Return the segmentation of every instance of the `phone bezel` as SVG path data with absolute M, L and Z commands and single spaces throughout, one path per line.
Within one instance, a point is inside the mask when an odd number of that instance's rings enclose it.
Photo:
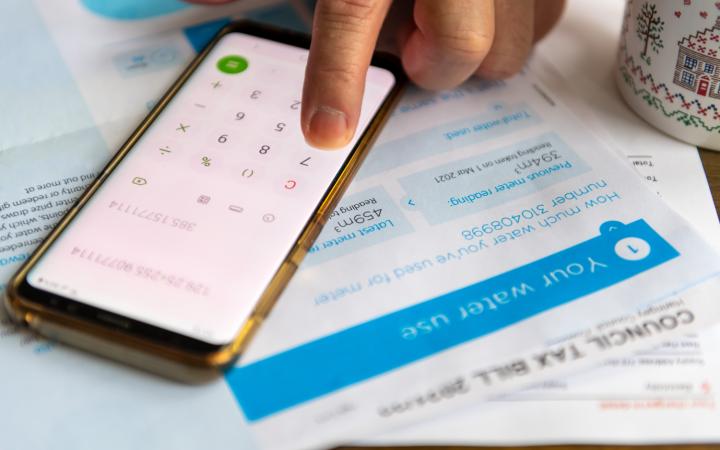
M 234 361 L 267 315 L 337 203 L 357 171 L 379 130 L 389 116 L 407 81 L 399 60 L 390 54 L 375 54 L 370 64 L 390 71 L 395 76 L 395 84 L 328 187 L 311 217 L 301 231 L 300 237 L 286 257 L 249 318 L 232 341 L 226 344 L 215 345 L 158 327 L 34 287 L 26 279 L 27 274 L 117 166 L 204 60 L 220 39 L 228 33 L 238 32 L 306 49 L 310 48 L 311 36 L 242 20 L 226 25 L 193 61 L 116 154 L 94 182 L 10 281 L 6 293 L 6 307 L 15 318 L 39 330 L 41 322 L 52 322 L 61 327 L 54 330 L 77 329 L 84 335 L 110 341 L 193 366 L 204 367 L 225 368 Z

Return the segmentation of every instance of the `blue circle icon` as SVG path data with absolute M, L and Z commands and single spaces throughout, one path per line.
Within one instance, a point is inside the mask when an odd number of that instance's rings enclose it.
M 650 254 L 651 248 L 649 244 L 645 240 L 634 237 L 629 237 L 621 240 L 616 244 L 614 249 L 617 255 L 623 259 L 631 261 L 636 261 L 644 259 Z

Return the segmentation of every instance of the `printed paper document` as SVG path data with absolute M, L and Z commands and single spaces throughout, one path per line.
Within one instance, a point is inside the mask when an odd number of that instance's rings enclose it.
M 560 371 L 600 362 L 608 353 L 587 349 L 587 358 L 572 358 L 570 345 L 593 342 L 594 336 L 582 335 L 598 323 L 665 297 L 652 293 L 662 281 L 650 275 L 672 267 L 670 259 L 637 277 L 595 284 L 603 258 L 589 256 L 589 248 L 610 245 L 619 260 L 624 249 L 635 255 L 644 252 L 621 234 L 611 245 L 601 243 L 621 222 L 627 227 L 668 224 L 674 214 L 629 166 L 611 152 L 529 70 L 506 82 L 472 81 L 454 90 L 434 94 L 417 90 L 406 95 L 354 182 L 247 354 L 227 378 L 262 445 L 273 447 L 332 441 L 332 434 L 341 432 L 344 440 L 355 433 L 380 430 L 455 410 Z M 563 365 L 524 364 L 542 358 L 543 346 L 563 340 Z M 554 291 L 574 279 L 586 290 Z M 566 336 L 584 336 L 566 343 Z M 271 432 L 279 427 L 286 431 L 281 435 Z M 624 339 L 638 345 L 642 339 Z M 442 401 L 430 401 L 445 392 Z
M 299 444 L 310 446 L 340 442 L 425 417 L 418 409 L 397 415 L 394 405 L 417 393 L 442 402 L 425 401 L 429 417 L 475 404 L 478 400 L 558 376 L 566 369 L 537 375 L 534 357 L 554 362 L 548 349 L 565 356 L 568 371 L 593 366 L 617 349 L 624 354 L 635 344 L 642 348 L 715 319 L 713 307 L 702 302 L 665 300 L 662 310 L 647 305 L 717 272 L 715 256 L 709 251 L 692 254 L 698 238 L 645 188 L 622 173 L 630 173 L 621 160 L 613 158 L 542 83 L 529 72 L 506 83 L 487 84 L 474 80 L 460 90 L 443 93 L 409 92 L 360 175 L 281 304 L 262 337 L 225 383 L 202 387 L 181 386 L 27 334 L 3 318 L 0 351 L 6 366 L 0 389 L 9 406 L 0 409 L 0 422 L 17 431 L 29 426 L 28 416 L 48 425 L 24 434 L 22 443 L 57 448 L 94 445 L 101 436 L 114 435 L 117 448 L 194 448 L 200 443 L 218 448 L 253 447 L 242 415 L 263 415 L 251 406 L 242 414 L 235 397 L 245 395 L 232 380 L 254 364 L 267 364 L 269 355 L 285 353 L 389 316 L 411 318 L 394 331 L 403 344 L 441 337 L 411 356 L 387 347 L 363 348 L 369 379 L 341 380 L 342 388 L 315 383 L 320 398 L 285 406 L 269 393 L 261 409 L 274 404 L 278 412 L 252 422 L 262 447 L 289 447 L 266 436 L 263 425 L 279 419 L 295 422 L 296 432 L 306 417 L 313 422 Z M 52 66 L 52 76 L 33 76 L 33 70 L 8 71 L 3 97 L 14 102 L 4 119 L 15 132 L 2 136 L 0 193 L 11 202 L 7 214 L 20 210 L 29 186 L 44 194 L 59 191 L 48 208 L 37 209 L 5 223 L 36 219 L 13 228 L 11 251 L 3 252 L 2 282 L 13 272 L 69 205 L 172 81 L 185 63 L 151 58 L 156 49 L 189 59 L 203 34 L 202 20 L 225 21 L 241 12 L 242 6 L 181 10 L 150 18 L 123 22 L 102 15 L 113 11 L 88 9 L 87 4 L 54 1 L 38 3 L 11 2 L 17 20 L 1 29 L 24 34 L 43 52 L 43 67 Z M 598 323 L 637 311 L 653 331 L 635 342 L 603 349 L 603 333 L 586 332 Z M 247 12 L 261 18 L 270 16 L 298 27 L 307 26 L 308 14 L 296 2 Z M 488 319 L 487 336 L 478 339 L 469 323 Z M 360 341 L 346 334 L 331 342 L 343 351 Z M 593 184 L 592 197 L 568 199 L 564 195 Z M 148 69 L 132 75 L 133 58 L 148 57 Z M 591 288 L 602 290 L 588 295 L 583 277 L 601 274 L 608 269 Z M 490 284 L 491 289 L 475 302 L 462 297 L 467 290 L 481 292 Z M 511 249 L 523 238 L 524 260 L 513 259 Z M 536 309 L 515 306 L 531 296 L 539 300 Z M 662 280 L 648 291 L 638 292 L 645 279 Z M 10 446 L 21 444 L 16 433 L 6 433 Z M 615 302 L 619 290 L 636 303 Z M 348 430 L 340 435 L 324 433 L 327 426 Z M 677 279 L 663 275 L 675 268 L 686 276 Z M 49 107 L 40 111 L 30 106 L 42 98 Z M 106 41 L 89 42 L 99 28 Z M 470 180 L 481 180 L 482 188 L 469 190 Z M 25 202 L 35 209 L 51 199 Z M 624 246 L 614 249 L 622 239 L 640 239 Z M 425 312 L 413 306 L 433 301 Z M 561 266 L 543 266 L 542 261 L 558 262 Z M 572 258 L 588 251 L 587 259 Z M 382 405 L 391 417 L 381 417 Z M 83 52 L 72 50 L 82 42 Z

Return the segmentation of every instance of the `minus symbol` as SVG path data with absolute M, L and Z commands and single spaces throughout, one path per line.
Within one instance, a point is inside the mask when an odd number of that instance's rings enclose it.
M 195 106 L 202 107 L 200 108 L 205 108 L 205 105 L 195 104 Z

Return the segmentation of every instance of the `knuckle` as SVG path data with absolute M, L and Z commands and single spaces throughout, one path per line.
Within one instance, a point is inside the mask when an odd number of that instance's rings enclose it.
M 337 64 L 327 65 L 317 69 L 315 76 L 322 80 L 332 80 L 333 84 L 340 83 L 347 85 L 358 84 L 363 80 L 363 72 L 361 66 L 358 64 L 352 63 L 345 59 L 345 61 Z
M 373 24 L 373 20 L 376 16 L 378 6 L 376 0 L 328 0 L 319 2 L 316 8 L 316 14 L 323 27 L 331 31 L 356 32 L 365 32 L 371 28 Z
M 430 57 L 438 61 L 457 62 L 462 63 L 480 61 L 490 50 L 493 40 L 494 30 L 490 27 L 484 27 L 479 20 L 471 15 L 466 17 L 457 12 L 444 14 L 440 11 L 440 16 L 431 20 L 426 18 L 425 27 L 423 34 L 427 38 L 426 43 L 432 50 Z
M 508 48 L 515 50 L 512 52 L 523 56 L 528 54 L 533 42 L 534 28 L 531 23 L 524 23 L 521 21 L 508 30 Z
M 494 43 L 487 56 L 481 65 L 478 71 L 478 75 L 488 78 L 497 79 L 503 79 L 511 77 L 521 70 L 531 50 L 533 42 L 533 25 L 531 22 L 518 19 L 513 21 L 513 26 L 498 30 L 499 36 Z
M 443 53 L 444 59 L 451 59 L 461 61 L 480 61 L 489 51 L 492 44 L 492 37 L 484 33 L 472 30 L 454 30 L 448 33 L 438 35 L 436 44 L 439 52 Z
M 322 0 L 317 3 L 313 36 L 313 40 L 317 40 L 318 45 L 311 50 L 308 68 L 318 80 L 323 80 L 317 84 L 319 89 L 327 88 L 329 82 L 331 86 L 343 85 L 357 85 L 363 82 L 371 52 L 372 37 L 375 29 L 380 25 L 376 23 L 381 16 L 381 0 Z

